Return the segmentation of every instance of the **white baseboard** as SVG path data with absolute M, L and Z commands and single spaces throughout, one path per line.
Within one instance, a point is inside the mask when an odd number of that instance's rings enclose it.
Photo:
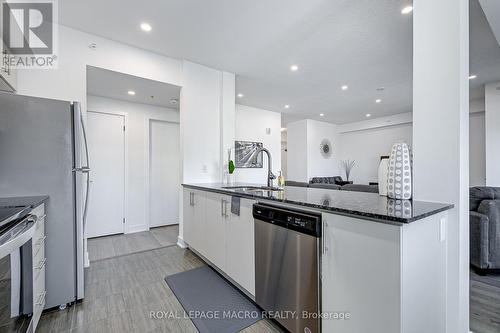
M 140 225 L 136 225 L 130 226 L 127 228 L 126 234 L 140 232 L 144 231 L 148 231 L 149 229 L 148 225 L 144 224 Z
M 179 235 L 177 245 L 182 248 L 184 249 L 188 247 L 188 244 L 184 242 L 184 241 Z

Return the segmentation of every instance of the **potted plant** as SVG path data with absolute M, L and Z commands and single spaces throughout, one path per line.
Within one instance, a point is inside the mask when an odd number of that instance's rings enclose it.
M 346 177 L 346 181 L 349 181 L 350 175 L 352 169 L 355 165 L 355 161 L 347 160 L 341 160 L 342 166 L 345 171 Z
M 235 166 L 234 162 L 231 158 L 231 148 L 229 148 L 228 151 L 228 170 L 227 183 L 229 184 L 233 184 L 234 182 L 234 176 Z

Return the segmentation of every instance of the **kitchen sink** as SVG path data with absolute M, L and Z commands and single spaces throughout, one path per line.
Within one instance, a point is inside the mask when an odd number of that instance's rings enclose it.
M 258 186 L 224 186 L 221 188 L 227 189 L 231 189 L 245 191 L 257 191 L 261 190 L 270 191 L 282 191 L 282 189 L 276 187 Z

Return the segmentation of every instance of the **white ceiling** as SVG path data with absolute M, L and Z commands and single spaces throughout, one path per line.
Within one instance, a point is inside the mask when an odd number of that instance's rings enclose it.
M 484 98 L 484 84 L 500 80 L 500 47 L 479 2 L 476 0 L 470 1 L 470 73 L 478 75 L 478 78 L 470 81 L 470 99 Z M 498 18 L 500 19 L 500 13 L 497 13 Z
M 179 109 L 180 87 L 164 83 L 107 70 L 90 66 L 87 66 L 87 94 L 123 100 L 131 102 L 166 107 L 175 109 Z M 135 95 L 132 96 L 128 94 L 129 90 L 135 91 Z M 178 103 L 174 104 L 170 100 L 176 99 Z
M 480 3 L 485 13 L 491 27 L 496 37 L 498 43 L 500 44 L 500 1 L 496 0 L 479 0 Z
M 285 113 L 285 121 L 307 118 L 319 119 L 340 124 L 365 119 L 366 112 L 375 117 L 411 111 L 412 99 L 412 16 L 399 12 L 412 0 L 358 0 L 354 1 L 336 0 L 260 0 L 254 1 L 232 0 L 150 0 L 146 2 L 127 0 L 65 0 L 59 2 L 60 23 L 74 28 L 172 57 L 185 59 L 237 74 L 237 93 L 243 93 L 245 98 L 237 99 L 238 103 Z M 483 36 L 489 28 L 483 14 L 473 6 L 471 16 L 471 70 L 479 75 L 472 85 L 480 85 L 493 77 L 500 78 L 500 71 L 491 70 L 491 66 L 500 63 L 500 58 L 493 61 L 500 49 L 492 34 Z M 154 29 L 148 33 L 139 30 L 139 23 L 148 21 Z M 299 64 L 298 72 L 290 72 L 289 67 L 293 64 Z M 350 85 L 346 92 L 339 88 L 344 84 Z M 375 104 L 376 98 L 381 98 L 383 103 Z M 386 87 L 382 92 L 377 91 L 377 87 Z M 291 105 L 290 109 L 284 109 L 285 104 Z M 318 116 L 324 112 L 324 119 Z

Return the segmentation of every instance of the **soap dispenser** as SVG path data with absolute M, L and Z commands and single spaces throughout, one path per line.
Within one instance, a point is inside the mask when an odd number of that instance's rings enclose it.
M 280 188 L 284 188 L 285 184 L 285 180 L 283 176 L 282 177 L 282 173 L 283 172 L 279 171 L 278 182 L 278 187 Z

